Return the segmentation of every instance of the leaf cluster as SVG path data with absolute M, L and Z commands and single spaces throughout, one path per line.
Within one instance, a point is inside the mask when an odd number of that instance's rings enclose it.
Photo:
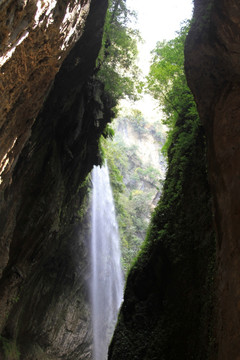
M 144 359 L 209 359 L 214 347 L 213 338 L 213 310 L 216 242 L 212 221 L 211 196 L 207 180 L 206 157 L 206 147 L 204 131 L 201 125 L 193 98 L 187 86 L 183 68 L 183 49 L 187 28 L 183 28 L 177 38 L 167 43 L 159 43 L 154 53 L 156 63 L 152 64 L 149 79 L 149 88 L 156 98 L 160 98 L 166 117 L 166 122 L 170 128 L 166 153 L 168 157 L 168 170 L 161 198 L 152 216 L 146 239 L 130 273 L 128 279 L 127 292 L 133 294 L 131 299 L 125 295 L 126 301 L 131 302 L 131 309 L 135 309 L 131 315 L 131 323 L 127 326 L 138 330 L 127 333 L 131 339 L 131 343 L 138 344 L 146 343 L 149 345 L 141 350 L 146 354 Z M 147 289 L 152 280 L 152 285 L 141 304 L 139 299 L 131 289 L 142 288 Z M 154 302 L 152 316 L 142 316 Z M 135 346 L 131 354 L 140 358 L 140 351 L 136 354 L 139 348 Z
M 196 105 L 194 101 L 192 93 L 188 87 L 184 71 L 184 47 L 186 36 L 189 30 L 190 22 L 186 21 L 175 38 L 167 42 L 158 42 L 155 49 L 152 52 L 152 61 L 149 74 L 147 78 L 147 85 L 148 91 L 152 94 L 154 98 L 159 100 L 159 103 L 165 115 L 163 123 L 167 125 L 169 129 L 168 138 L 162 152 L 166 155 L 174 134 L 172 132 L 177 120 L 184 112 L 184 116 L 194 119 L 197 115 Z
M 161 185 L 159 180 L 160 176 L 160 172 L 149 163 L 143 163 L 138 153 L 138 145 L 127 145 L 121 132 L 115 130 L 115 134 L 113 141 L 105 140 L 103 146 L 108 164 L 118 220 L 121 240 L 122 262 L 124 272 L 127 273 L 144 240 L 149 222 L 151 209 L 153 208 L 153 202 L 157 194 L 159 196 Z M 140 111 L 136 110 L 131 113 L 121 118 L 116 119 L 117 126 L 130 128 L 139 135 L 138 129 L 142 129 L 141 134 L 150 133 L 151 130 L 155 135 L 158 131 L 153 132 L 154 124 L 148 124 Z
M 106 18 L 104 32 L 102 47 L 97 61 L 98 73 L 98 78 L 105 83 L 105 89 L 117 101 L 122 98 L 127 97 L 135 99 L 137 95 L 138 77 L 139 70 L 135 63 L 138 53 L 137 46 L 137 42 L 140 38 L 139 33 L 135 30 L 129 27 L 130 19 L 136 15 L 127 9 L 126 0 L 111 0 L 109 6 Z

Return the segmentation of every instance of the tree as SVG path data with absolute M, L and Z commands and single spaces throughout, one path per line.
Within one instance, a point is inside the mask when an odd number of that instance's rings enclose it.
M 130 19 L 136 15 L 129 11 L 126 6 L 126 0 L 111 0 L 110 3 L 106 18 L 104 32 L 102 48 L 101 49 L 98 60 L 98 78 L 105 83 L 105 90 L 111 94 L 116 101 L 127 96 L 130 98 L 136 98 L 137 93 L 138 77 L 139 70 L 135 63 L 138 54 L 137 45 L 137 40 L 140 38 L 138 32 L 128 26 Z
M 118 222 L 121 240 L 122 260 L 122 266 L 126 275 L 145 238 L 146 233 L 151 211 L 155 205 L 154 201 L 156 197 L 160 195 L 160 191 L 161 185 L 159 184 L 160 172 L 152 166 L 151 162 L 144 162 L 139 153 L 139 144 L 128 145 L 123 132 L 117 130 L 119 125 L 123 128 L 128 127 L 137 134 L 136 137 L 140 137 L 137 124 L 141 124 L 142 134 L 150 134 L 150 131 L 154 128 L 154 124 L 149 124 L 140 111 L 135 110 L 123 117 L 117 119 L 117 124 L 115 124 L 116 133 L 112 141 L 105 139 L 103 144 L 108 165 L 115 203 Z M 155 133 L 151 136 L 154 138 Z
M 167 42 L 158 42 L 156 47 L 152 52 L 153 56 L 149 74 L 147 78 L 147 88 L 154 98 L 159 100 L 160 106 L 165 114 L 165 118 L 163 121 L 169 128 L 168 138 L 162 152 L 166 154 L 171 142 L 174 127 L 178 118 L 179 118 L 183 112 L 187 118 L 195 118 L 198 116 L 195 102 L 194 101 L 193 96 L 187 84 L 184 69 L 184 45 L 187 33 L 188 33 L 190 23 L 188 20 L 177 34 L 177 37 Z

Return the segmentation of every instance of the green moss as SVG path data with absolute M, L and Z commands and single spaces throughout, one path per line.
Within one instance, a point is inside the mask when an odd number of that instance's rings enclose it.
M 192 120 L 182 117 L 178 121 L 169 152 L 170 161 L 162 198 L 154 212 L 148 234 L 140 253 L 131 270 L 128 277 L 124 301 L 119 322 L 110 350 L 110 359 L 139 359 L 150 360 L 157 359 L 178 360 L 182 359 L 207 360 L 214 344 L 212 332 L 215 262 L 215 237 L 212 225 L 211 198 L 207 181 L 205 150 L 205 142 L 203 130 L 197 118 L 193 127 Z M 128 355 L 123 357 L 122 353 L 124 348 L 128 348 Z
M 0 336 L 1 347 L 2 347 L 4 355 L 4 360 L 19 360 L 20 356 L 20 353 L 17 347 L 16 341 L 14 340 L 10 340 L 4 337 Z
M 116 120 L 114 128 L 117 129 L 115 138 L 111 141 L 102 141 L 103 146 L 108 165 L 115 204 L 121 240 L 122 266 L 125 274 L 127 274 L 133 262 L 145 237 L 152 205 L 155 198 L 162 186 L 159 182 L 161 175 L 160 171 L 152 166 L 151 160 L 147 164 L 139 155 L 140 151 L 137 144 L 130 146 L 126 144 L 124 136 L 118 129 L 122 127 L 130 128 L 135 134 L 137 138 L 147 135 L 151 135 L 152 139 L 163 142 L 165 134 L 161 132 L 161 125 L 149 123 L 138 110 L 133 110 Z M 139 129 L 142 129 L 140 133 Z
M 188 359 L 201 360 L 208 360 L 214 349 L 213 330 L 213 316 L 215 266 L 215 234 L 213 229 L 211 196 L 207 179 L 205 135 L 196 111 L 194 116 L 186 105 L 179 114 L 176 124 L 172 131 L 168 155 L 169 162 L 167 174 L 162 196 L 159 203 L 154 212 L 145 242 L 128 276 L 124 300 L 119 321 L 110 349 L 110 360 L 124 360 L 132 359 L 141 360 L 184 360 Z M 193 106 L 192 98 L 189 106 Z

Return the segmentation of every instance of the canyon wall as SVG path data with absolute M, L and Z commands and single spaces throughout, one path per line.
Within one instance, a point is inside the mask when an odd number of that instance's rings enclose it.
M 5 0 L 1 2 L 0 17 L 1 32 L 0 37 L 1 41 L 0 54 L 1 77 L 0 86 L 2 100 L 0 106 L 1 124 L 1 140 L 0 165 L 1 185 L 7 185 L 19 154 L 30 134 L 32 126 L 57 72 L 64 59 L 77 40 L 83 33 L 90 6 L 90 1 L 78 1 L 74 0 L 64 1 L 19 0 L 17 1 Z
M 1 251 L 0 309 L 1 349 L 0 355 L 2 359 L 9 351 L 23 359 L 89 359 L 91 355 L 91 326 L 87 282 L 89 275 L 88 260 L 88 220 L 84 215 L 86 211 L 86 196 L 90 182 L 85 180 L 93 165 L 98 163 L 98 140 L 106 124 L 112 117 L 112 101 L 104 92 L 104 86 L 94 78 L 95 63 L 101 44 L 105 14 L 108 5 L 106 0 L 86 1 L 4 1 L 1 5 L 1 130 L 1 203 L 0 207 Z
M 24 360 L 91 359 L 91 325 L 87 283 L 89 275 L 88 260 L 88 242 L 87 195 L 90 184 L 87 177 L 93 165 L 99 163 L 98 140 L 106 124 L 112 117 L 113 102 L 104 92 L 104 87 L 94 76 L 95 62 L 101 43 L 107 0 L 78 1 L 2 0 L 0 10 L 0 64 L 1 68 L 0 141 L 0 276 L 0 358 L 6 357 L 7 349 Z M 186 45 L 186 70 L 188 81 L 197 102 L 201 123 L 193 122 L 184 112 L 179 115 L 178 128 L 169 151 L 170 159 L 163 196 L 154 213 L 145 246 L 129 274 L 123 303 L 117 327 L 109 352 L 110 360 L 150 359 L 240 360 L 239 334 L 240 330 L 239 235 L 240 228 L 239 169 L 239 116 L 240 64 L 239 60 L 240 6 L 237 0 L 195 0 L 194 20 Z M 217 257 L 215 251 L 215 235 L 213 221 L 217 236 Z M 181 148 L 182 138 L 187 140 Z M 215 280 L 215 265 L 218 271 Z
M 169 161 L 161 198 L 153 214 L 145 242 L 135 262 L 128 275 L 124 298 L 115 332 L 109 350 L 109 360 L 126 360 L 130 359 L 153 360 L 157 359 L 178 360 L 183 359 L 206 360 L 214 350 L 213 331 L 212 332 L 213 314 L 212 309 L 214 293 L 213 283 L 215 259 L 215 236 L 212 223 L 211 198 L 207 179 L 205 145 L 205 135 L 198 118 L 191 115 L 187 105 L 179 115 L 168 153 Z
M 213 1 L 195 0 L 194 20 L 186 46 L 186 68 L 189 85 L 194 93 L 201 119 L 206 130 L 208 153 L 208 171 L 214 202 L 214 217 L 217 236 L 217 259 L 216 330 L 216 338 L 218 346 L 217 359 L 221 360 L 232 359 L 240 359 L 240 345 L 239 341 L 240 325 L 240 282 L 239 271 L 240 223 L 239 219 L 240 213 L 240 194 L 239 190 L 240 178 L 240 148 L 239 144 L 240 120 L 239 93 L 240 89 L 240 64 L 239 60 L 240 48 L 240 5 L 238 0 L 217 0 Z
M 239 144 L 240 122 L 239 92 L 240 76 L 239 50 L 240 20 L 240 3 L 235 0 L 195 0 L 195 7 L 192 25 L 185 48 L 185 67 L 189 85 L 194 94 L 200 116 L 200 124 L 193 136 L 194 140 L 185 154 L 179 153 L 180 139 L 187 139 L 191 131 L 187 128 L 190 119 L 182 114 L 177 123 L 180 138 L 174 138 L 170 147 L 169 166 L 163 196 L 154 214 L 146 243 L 129 275 L 119 321 L 109 351 L 109 359 L 116 360 L 135 358 L 147 360 L 158 359 L 240 360 L 239 335 L 240 331 L 239 310 L 240 299 L 239 260 L 240 203 L 239 189 L 240 149 Z M 205 163 L 205 146 L 207 151 Z

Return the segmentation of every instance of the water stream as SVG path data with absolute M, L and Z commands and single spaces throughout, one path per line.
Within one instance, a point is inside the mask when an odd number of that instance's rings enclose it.
M 94 167 L 92 174 L 93 189 L 92 210 L 92 228 L 91 245 L 92 267 L 92 282 L 91 286 L 92 302 L 93 345 L 93 360 L 106 360 L 108 348 L 117 318 L 117 314 L 122 300 L 123 292 L 123 278 L 120 260 L 121 255 L 120 250 L 120 243 L 113 197 L 111 189 L 107 165 L 101 167 Z

